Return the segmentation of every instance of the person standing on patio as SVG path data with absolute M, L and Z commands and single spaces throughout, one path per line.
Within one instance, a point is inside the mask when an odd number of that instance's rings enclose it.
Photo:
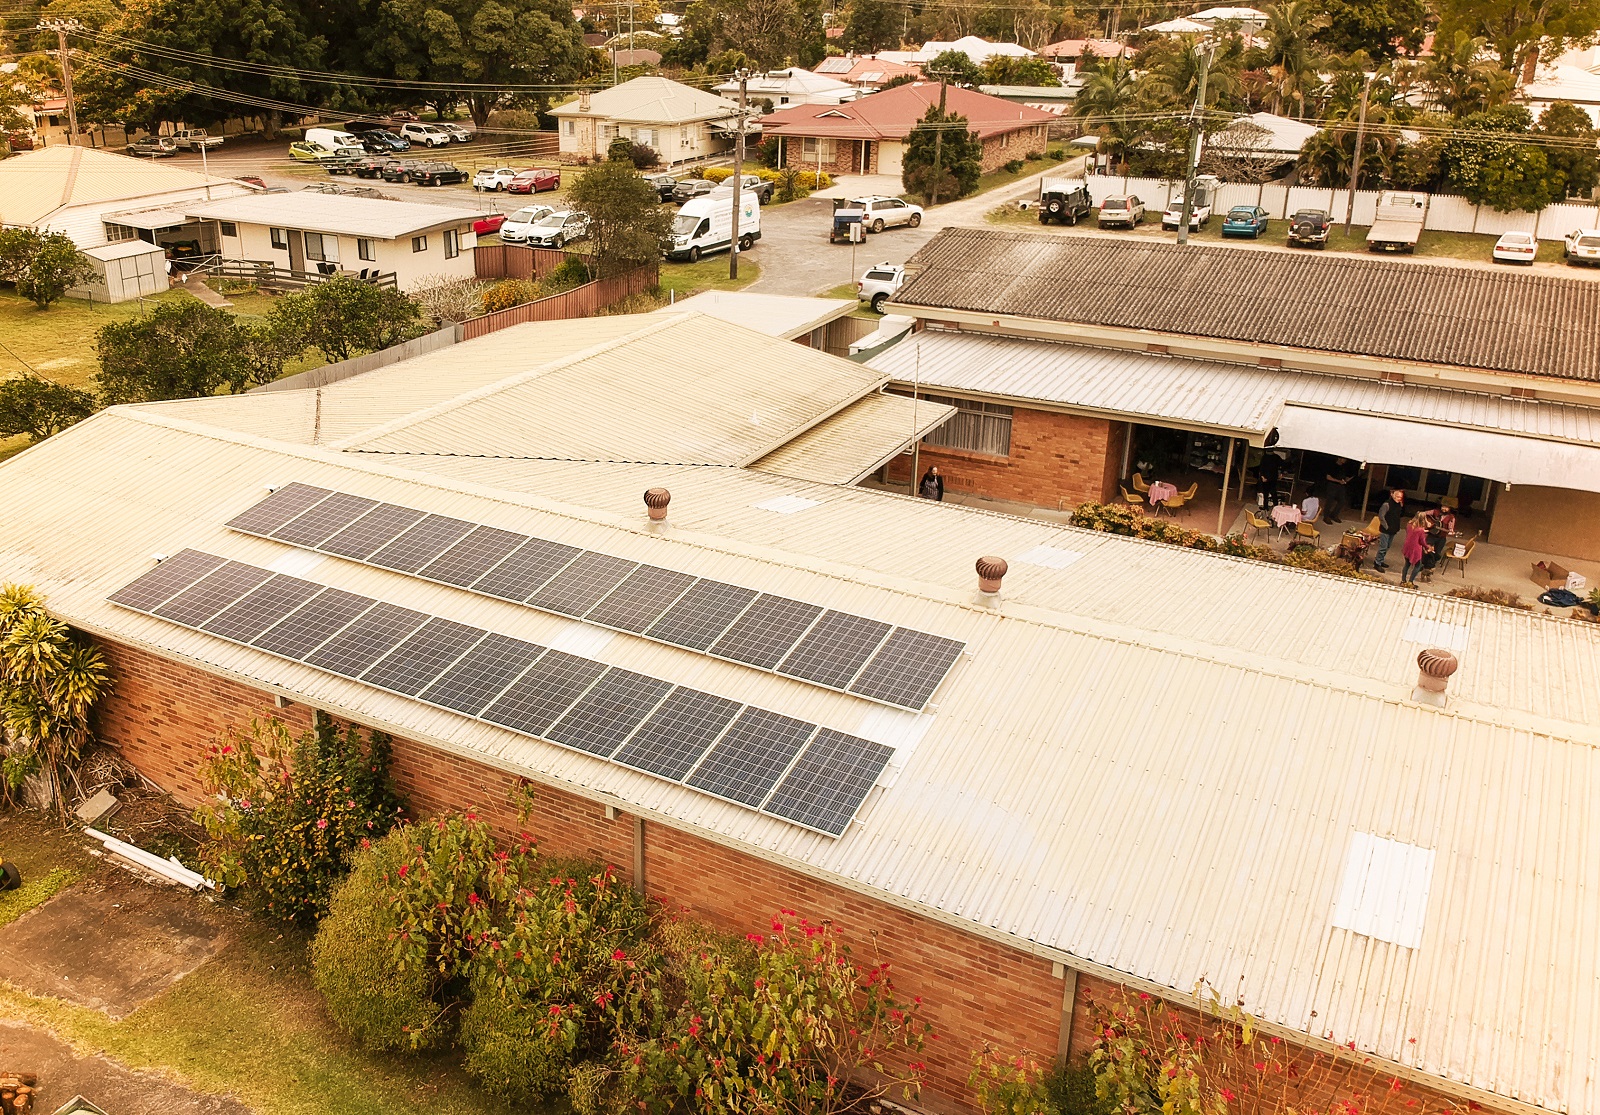
M 925 473 L 921 480 L 918 493 L 921 497 L 938 501 L 942 501 L 944 496 L 944 480 L 938 468 L 934 465 Z
M 1387 554 L 1397 535 L 1401 530 L 1404 522 L 1403 514 L 1404 490 L 1395 489 L 1390 492 L 1390 499 L 1383 504 L 1378 513 L 1379 535 L 1378 548 L 1373 568 L 1379 571 L 1386 571 L 1386 560 Z
M 1321 497 L 1324 510 L 1323 520 L 1327 522 L 1336 523 L 1342 521 L 1342 514 L 1348 500 L 1348 485 L 1353 481 L 1355 474 L 1346 458 L 1339 457 L 1328 467 L 1322 486 Z
M 1430 517 L 1425 511 L 1412 517 L 1406 526 L 1402 551 L 1405 563 L 1402 575 L 1401 586 L 1417 587 L 1417 577 L 1429 548 L 1428 535 L 1431 522 Z

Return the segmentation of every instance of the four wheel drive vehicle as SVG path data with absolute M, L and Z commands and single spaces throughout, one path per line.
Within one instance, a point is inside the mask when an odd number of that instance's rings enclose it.
M 399 110 L 390 113 L 389 119 L 397 124 L 402 124 L 410 122 L 417 122 L 421 119 L 415 114 L 406 110 Z
M 506 188 L 509 193 L 532 193 L 560 189 L 560 172 L 552 168 L 531 168 L 517 173 Z
M 665 258 L 698 261 L 703 254 L 727 250 L 735 240 L 731 197 L 701 197 L 685 203 L 675 216 L 670 236 L 664 247 Z M 748 250 L 761 235 L 760 221 L 761 207 L 754 194 L 740 194 L 737 240 L 740 252 Z
M 424 164 L 420 160 L 404 159 L 391 159 L 385 160 L 380 170 L 381 177 L 387 182 L 396 183 L 410 181 L 415 170 Z
M 1563 258 L 1570 265 L 1582 264 L 1593 265 L 1600 262 L 1600 229 L 1584 229 L 1571 231 L 1563 239 Z
M 139 157 L 160 158 L 176 156 L 179 152 L 176 145 L 169 137 L 147 136 L 129 144 L 125 149 L 125 154 Z
M 920 225 L 924 212 L 922 207 L 909 203 L 898 197 L 872 196 L 850 200 L 850 207 L 862 210 L 862 221 L 869 232 L 881 232 L 888 226 L 902 225 L 913 228 Z
M 1221 230 L 1223 237 L 1238 236 L 1247 236 L 1257 240 L 1267 232 L 1270 223 L 1267 211 L 1259 206 L 1233 206 L 1224 218 Z
M 528 231 L 525 242 L 531 246 L 539 247 L 562 248 L 568 243 L 587 237 L 590 221 L 588 215 L 580 211 L 562 210 L 551 213 L 537 221 Z
M 741 197 L 747 193 L 755 196 L 759 204 L 765 204 L 770 201 L 773 190 L 773 183 L 755 175 L 741 175 L 740 188 Z M 731 177 L 718 185 L 713 192 L 731 197 L 734 182 Z
M 1535 261 L 1538 250 L 1538 241 L 1533 234 L 1525 232 L 1507 232 L 1498 238 L 1492 250 L 1492 259 L 1497 262 L 1505 262 L 1518 263 L 1531 266 Z
M 455 123 L 442 123 L 437 126 L 446 132 L 453 142 L 463 143 L 471 141 L 473 137 L 473 133 L 463 126 Z
M 203 148 L 209 149 L 220 146 L 225 142 L 221 136 L 213 137 L 208 135 L 205 129 L 185 129 L 174 132 L 171 138 L 177 147 L 184 150 L 199 150 Z
M 1191 198 L 1189 228 L 1193 231 L 1205 226 L 1211 218 L 1216 191 L 1220 185 L 1220 180 L 1213 176 L 1203 175 L 1195 178 Z M 1170 199 L 1162 215 L 1162 228 L 1176 230 L 1181 223 L 1184 195 L 1181 191 Z
M 858 299 L 868 303 L 873 311 L 883 313 L 885 304 L 895 296 L 906 281 L 904 266 L 890 263 L 882 263 L 869 269 L 857 283 Z
M 422 162 L 414 164 L 410 172 L 411 181 L 424 186 L 439 186 L 467 182 L 470 178 L 465 171 L 453 164 L 442 162 Z
M 716 187 L 716 183 L 703 179 L 690 178 L 679 181 L 675 184 L 672 194 L 672 198 L 675 202 L 682 203 L 711 192 Z
M 1093 214 L 1094 206 L 1087 183 L 1080 179 L 1046 178 L 1040 182 L 1039 209 L 1039 223 L 1044 224 L 1054 222 L 1072 225 Z
M 361 145 L 367 152 L 375 154 L 386 154 L 410 151 L 411 143 L 390 131 L 378 129 L 364 131 L 359 133 Z
M 526 241 L 533 228 L 546 217 L 554 213 L 553 207 L 536 205 L 522 208 L 511 214 L 502 224 L 499 231 L 503 243 L 522 243 Z
M 376 178 L 381 176 L 385 168 L 392 163 L 400 161 L 387 156 L 379 155 L 370 155 L 355 161 L 351 169 L 354 175 L 361 178 Z
M 1390 191 L 1384 191 L 1380 196 L 1374 221 L 1367 234 L 1368 249 L 1372 251 L 1390 251 L 1413 252 L 1425 221 L 1427 202 L 1427 194 Z
M 306 141 L 296 141 L 289 144 L 289 155 L 297 161 L 321 163 L 341 157 L 335 151 L 318 143 Z
M 1135 195 L 1108 196 L 1102 201 L 1097 223 L 1099 228 L 1116 227 L 1136 227 L 1144 217 L 1145 208 L 1141 199 Z
M 1326 211 L 1315 209 L 1303 209 L 1295 212 L 1289 219 L 1287 242 L 1289 246 L 1309 244 L 1320 250 L 1325 249 L 1332 223 L 1331 215 Z
M 644 181 L 656 190 L 659 200 L 664 202 L 671 200 L 677 181 L 671 174 L 663 173 L 643 174 Z
M 504 189 L 519 172 L 514 168 L 506 167 L 484 168 L 479 170 L 474 174 L 471 183 L 474 190 L 483 190 L 496 191 Z
M 507 220 L 507 215 L 499 213 L 484 214 L 473 222 L 472 227 L 474 233 L 480 236 L 487 235 L 498 232 Z
M 400 134 L 415 146 L 436 147 L 449 145 L 452 141 L 450 133 L 438 125 L 415 122 L 408 122 L 401 127 Z

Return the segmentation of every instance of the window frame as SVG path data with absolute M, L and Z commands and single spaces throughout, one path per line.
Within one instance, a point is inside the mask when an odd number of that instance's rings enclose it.
M 224 237 L 237 238 L 239 234 L 237 224 L 231 221 L 219 221 L 219 234 Z
M 358 259 L 367 262 L 376 262 L 375 241 L 371 238 L 357 238 Z
M 957 407 L 957 413 L 921 439 L 924 446 L 980 456 L 1007 459 L 1011 457 L 1015 408 L 1006 405 L 918 391 L 916 399 Z M 892 392 L 909 397 L 912 393 L 908 389 L 896 388 Z
M 460 233 L 454 229 L 444 229 L 442 235 L 445 259 L 453 259 L 459 257 L 461 253 L 460 242 Z
M 276 250 L 285 251 L 289 251 L 289 245 L 287 237 L 287 229 L 274 227 L 269 229 L 270 242 L 272 249 Z
M 428 250 L 427 238 L 426 234 L 411 237 L 412 251 L 414 255 Z

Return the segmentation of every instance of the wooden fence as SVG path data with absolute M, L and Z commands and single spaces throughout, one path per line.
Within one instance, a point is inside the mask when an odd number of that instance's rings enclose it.
M 461 340 L 471 340 L 510 326 L 531 322 L 561 320 L 591 316 L 602 309 L 635 295 L 659 286 L 659 266 L 655 261 L 629 272 L 596 280 L 565 292 L 461 322 Z M 560 251 L 551 255 L 564 256 Z
M 567 259 L 570 253 L 557 249 L 535 248 L 513 244 L 479 244 L 474 251 L 475 274 L 478 279 L 542 279 Z
M 375 268 L 352 271 L 335 269 L 331 271 L 310 271 L 294 270 L 263 261 L 220 260 L 216 258 L 188 269 L 191 273 L 205 277 L 229 278 L 252 282 L 263 290 L 296 291 L 325 282 L 339 274 L 383 287 L 397 288 L 397 275 L 393 272 L 381 273 Z

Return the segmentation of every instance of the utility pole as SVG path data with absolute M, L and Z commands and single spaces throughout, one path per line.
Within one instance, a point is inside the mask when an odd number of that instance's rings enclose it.
M 1375 72 L 1368 76 L 1362 92 L 1359 111 L 1355 150 L 1349 187 L 1344 225 L 1344 233 L 1347 238 L 1350 234 L 1353 212 L 1354 197 L 1358 186 L 1364 143 L 1364 131 L 1371 86 L 1376 76 Z
M 1198 82 L 1196 99 L 1190 121 L 1190 138 L 1183 198 L 1177 240 L 1178 245 L 1187 245 L 1194 200 L 1195 180 L 1202 143 L 1206 91 L 1209 68 L 1216 49 L 1216 43 L 1212 41 L 1201 58 L 1201 67 Z
M 935 125 L 934 156 L 930 184 L 929 207 L 938 205 L 938 188 L 942 166 L 942 138 L 945 125 L 946 95 L 949 72 L 943 71 L 936 75 L 940 81 L 939 120 Z
M 742 68 L 735 73 L 739 83 L 739 110 L 737 115 L 735 155 L 733 181 L 730 256 L 730 279 L 736 280 L 738 276 L 738 264 L 740 251 L 742 170 L 745 142 L 745 128 L 747 113 L 747 87 L 749 71 Z
M 36 26 L 42 30 L 54 30 L 58 37 L 59 64 L 62 72 L 63 90 L 67 105 L 69 128 L 69 142 L 75 145 L 79 137 L 74 94 L 72 84 L 70 56 L 66 38 L 67 31 L 79 29 L 76 21 L 69 20 L 63 21 L 42 21 Z

